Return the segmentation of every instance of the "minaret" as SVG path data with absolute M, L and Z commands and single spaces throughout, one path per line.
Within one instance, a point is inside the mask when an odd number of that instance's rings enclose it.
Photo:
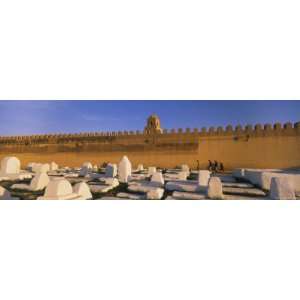
M 147 120 L 147 124 L 144 130 L 145 134 L 159 134 L 163 132 L 163 131 L 160 126 L 160 120 L 158 116 L 154 114 L 152 114 Z

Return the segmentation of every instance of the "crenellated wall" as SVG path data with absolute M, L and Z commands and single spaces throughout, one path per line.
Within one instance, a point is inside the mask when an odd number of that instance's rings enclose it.
M 197 166 L 198 159 L 201 167 L 206 167 L 208 159 L 222 161 L 228 170 L 236 167 L 271 168 L 300 167 L 300 122 L 294 124 L 286 123 L 264 124 L 248 125 L 244 127 L 239 125 L 234 127 L 230 125 L 225 127 L 194 128 L 163 130 L 163 133 L 147 134 L 143 131 L 97 132 L 71 134 L 57 134 L 22 136 L 0 136 L 0 158 L 9 155 L 14 155 L 20 158 L 23 165 L 33 161 L 47 162 L 54 161 L 61 165 L 79 166 L 85 161 L 90 161 L 94 164 L 100 164 L 104 162 L 118 162 L 125 153 L 135 166 L 140 163 L 165 167 L 172 167 L 185 163 L 193 167 Z

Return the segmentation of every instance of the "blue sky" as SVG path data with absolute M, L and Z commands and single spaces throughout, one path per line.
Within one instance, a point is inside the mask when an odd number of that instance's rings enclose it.
M 140 130 L 144 128 L 147 117 L 153 113 L 159 114 L 163 128 L 197 128 L 213 126 L 242 125 L 259 123 L 294 122 L 300 121 L 300 101 L 0 101 L 0 135 L 12 135 L 54 133 L 59 133 L 99 131 Z

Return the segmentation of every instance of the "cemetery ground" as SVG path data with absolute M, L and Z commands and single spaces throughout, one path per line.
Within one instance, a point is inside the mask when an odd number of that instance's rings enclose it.
M 256 200 L 279 199 L 300 199 L 300 169 L 278 170 L 239 169 L 225 172 L 211 172 L 207 170 L 194 170 L 185 165 L 175 167 L 171 169 L 163 169 L 153 166 L 145 167 L 140 164 L 133 170 L 129 158 L 123 156 L 118 165 L 109 163 L 104 167 L 93 165 L 89 162 L 85 162 L 81 167 L 73 168 L 59 166 L 53 162 L 49 164 L 31 163 L 22 170 L 20 161 L 14 157 L 6 157 L 1 161 L 0 180 L 0 199 L 25 200 L 37 200 L 51 199 L 70 200 L 120 200 L 124 199 L 137 200 L 203 200 L 207 199 L 224 200 Z

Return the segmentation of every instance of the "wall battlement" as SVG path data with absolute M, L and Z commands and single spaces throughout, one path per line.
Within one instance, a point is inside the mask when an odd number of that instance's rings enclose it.
M 117 163 L 123 155 L 127 155 L 134 165 L 141 163 L 147 166 L 174 167 L 183 164 L 187 164 L 193 168 L 206 168 L 208 159 L 223 162 L 225 169 L 231 169 L 239 167 L 250 168 L 281 168 L 300 167 L 300 122 L 280 124 L 282 123 L 248 125 L 244 126 L 238 125 L 234 126 L 216 127 L 164 129 L 160 128 L 160 120 L 155 114 L 148 118 L 146 126 L 143 130 L 129 131 L 94 132 L 64 134 L 53 134 L 18 136 L 0 136 L 0 158 L 7 156 L 17 156 L 25 166 L 29 162 L 49 162 L 54 161 L 60 165 L 79 167 L 84 161 L 89 161 L 93 164 L 100 164 L 104 162 Z
M 0 136 L 0 144 L 15 144 L 46 143 L 52 144 L 58 142 L 74 142 L 78 141 L 82 142 L 92 140 L 96 141 L 100 138 L 121 137 L 143 136 L 146 137 L 155 135 L 157 136 L 174 135 L 185 136 L 194 135 L 201 137 L 236 136 L 246 135 L 250 137 L 277 136 L 283 136 L 300 135 L 300 122 L 292 124 L 291 122 L 282 124 L 281 123 L 267 124 L 257 124 L 253 127 L 252 125 L 246 125 L 245 127 L 238 125 L 234 127 L 228 124 L 225 128 L 221 126 L 217 127 L 208 127 L 210 128 L 203 127 L 200 129 L 196 128 L 190 129 L 192 128 L 165 129 L 160 133 L 148 133 L 145 131 L 135 130 L 137 131 L 123 131 L 101 132 L 86 132 L 82 133 L 60 134 L 28 135 L 18 136 Z

